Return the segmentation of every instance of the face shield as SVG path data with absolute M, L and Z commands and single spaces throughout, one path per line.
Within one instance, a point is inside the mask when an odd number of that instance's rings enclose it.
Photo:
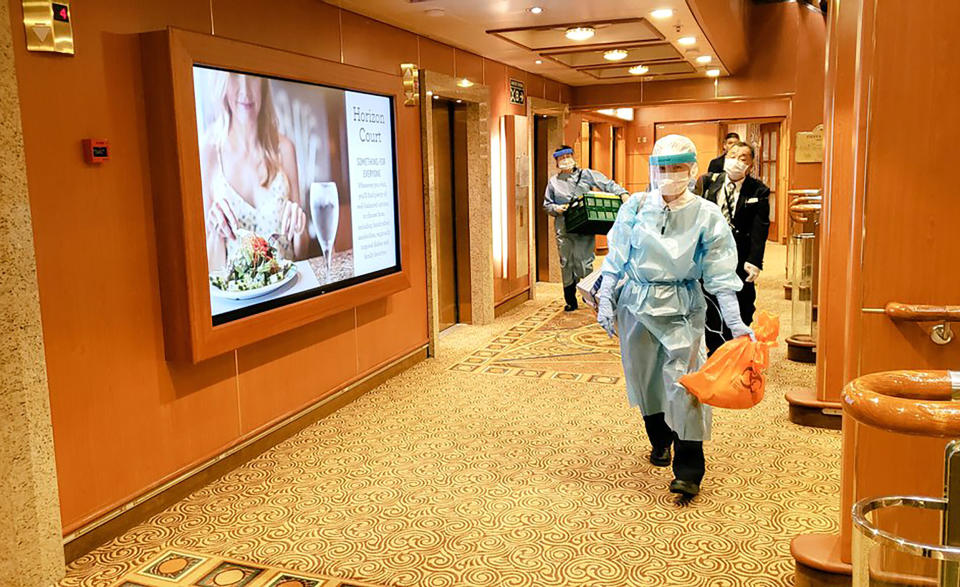
M 576 162 L 574 158 L 574 151 L 569 148 L 562 148 L 555 151 L 553 155 L 559 169 L 563 172 L 571 172 L 576 166 Z
M 687 190 L 690 182 L 698 176 L 698 168 L 696 160 L 696 149 L 691 139 L 678 135 L 669 135 L 657 141 L 649 159 L 651 188 L 657 188 L 663 196 L 677 196 Z

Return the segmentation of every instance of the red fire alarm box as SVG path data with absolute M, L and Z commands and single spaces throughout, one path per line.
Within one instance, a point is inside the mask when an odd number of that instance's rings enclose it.
M 109 160 L 109 146 L 108 141 L 101 139 L 84 139 L 83 144 L 84 156 L 87 163 L 92 164 L 99 164 Z

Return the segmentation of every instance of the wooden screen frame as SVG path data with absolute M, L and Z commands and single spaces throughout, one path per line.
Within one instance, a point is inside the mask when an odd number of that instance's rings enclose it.
M 150 158 L 166 360 L 198 362 L 409 288 L 409 245 L 404 238 L 403 227 L 410 225 L 418 200 L 404 189 L 394 147 L 398 199 L 400 271 L 392 274 L 214 326 L 211 313 L 200 168 L 200 158 L 193 83 L 193 64 L 393 96 L 395 136 L 415 136 L 415 129 L 405 127 L 397 109 L 403 101 L 402 77 L 210 35 L 171 29 L 141 34 L 147 121 L 150 141 Z

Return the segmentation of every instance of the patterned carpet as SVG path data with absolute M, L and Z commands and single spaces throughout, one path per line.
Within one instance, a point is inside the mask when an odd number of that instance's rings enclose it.
M 194 553 L 169 550 L 152 559 L 146 565 L 123 578 L 117 587 L 170 587 L 174 585 L 204 587 L 379 587 L 368 583 L 345 582 L 341 579 L 316 575 L 307 576 L 250 563 Z
M 398 586 L 678 585 L 753 586 L 791 585 L 793 568 L 788 542 L 799 533 L 838 530 L 840 433 L 804 428 L 789 423 L 783 393 L 792 387 L 813 385 L 813 366 L 787 363 L 783 345 L 773 350 L 766 399 L 749 411 L 716 410 L 713 441 L 706 446 L 707 474 L 700 497 L 683 507 L 666 490 L 671 474 L 646 463 L 648 448 L 639 412 L 628 407 L 622 383 L 590 383 L 589 377 L 612 373 L 597 360 L 578 371 L 576 362 L 534 358 L 546 351 L 555 356 L 569 352 L 567 334 L 547 332 L 564 318 L 557 309 L 559 287 L 543 286 L 537 298 L 489 326 L 452 328 L 439 339 L 439 356 L 412 369 L 71 565 L 63 585 L 112 585 L 168 549 L 245 561 L 298 573 L 340 577 Z M 771 247 L 761 283 L 759 307 L 780 313 L 784 326 L 780 339 L 789 334 L 789 303 L 782 299 L 783 248 Z M 459 370 L 472 356 L 516 370 L 534 368 L 544 375 L 528 377 Z M 532 329 L 501 343 L 493 342 L 527 321 Z M 539 330 L 534 345 L 521 352 L 525 334 Z M 580 310 L 580 328 L 590 330 L 588 310 Z M 559 373 L 577 373 L 577 381 L 552 376 Z
M 607 336 L 603 330 L 598 328 L 593 314 L 587 311 L 569 313 L 561 311 L 563 302 L 557 301 L 545 305 L 535 313 L 522 320 L 453 366 L 450 370 L 461 373 L 478 372 L 488 374 L 587 382 L 615 385 L 622 380 L 622 372 L 618 341 Z

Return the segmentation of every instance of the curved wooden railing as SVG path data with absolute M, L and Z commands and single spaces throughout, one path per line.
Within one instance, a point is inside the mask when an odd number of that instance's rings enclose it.
M 806 203 L 792 203 L 789 207 L 790 218 L 796 222 L 803 223 L 810 221 L 813 215 L 820 213 L 822 206 L 821 204 L 816 202 Z
M 960 390 L 955 390 L 949 371 L 905 371 L 875 373 L 859 377 L 845 386 L 842 396 L 844 410 L 857 421 L 878 428 L 904 434 L 938 437 L 960 438 L 960 401 L 953 401 Z
M 960 322 L 960 306 L 942 306 L 911 304 L 892 302 L 887 304 L 884 311 L 887 316 L 894 320 L 901 321 L 924 322 L 924 321 L 951 322 Z

